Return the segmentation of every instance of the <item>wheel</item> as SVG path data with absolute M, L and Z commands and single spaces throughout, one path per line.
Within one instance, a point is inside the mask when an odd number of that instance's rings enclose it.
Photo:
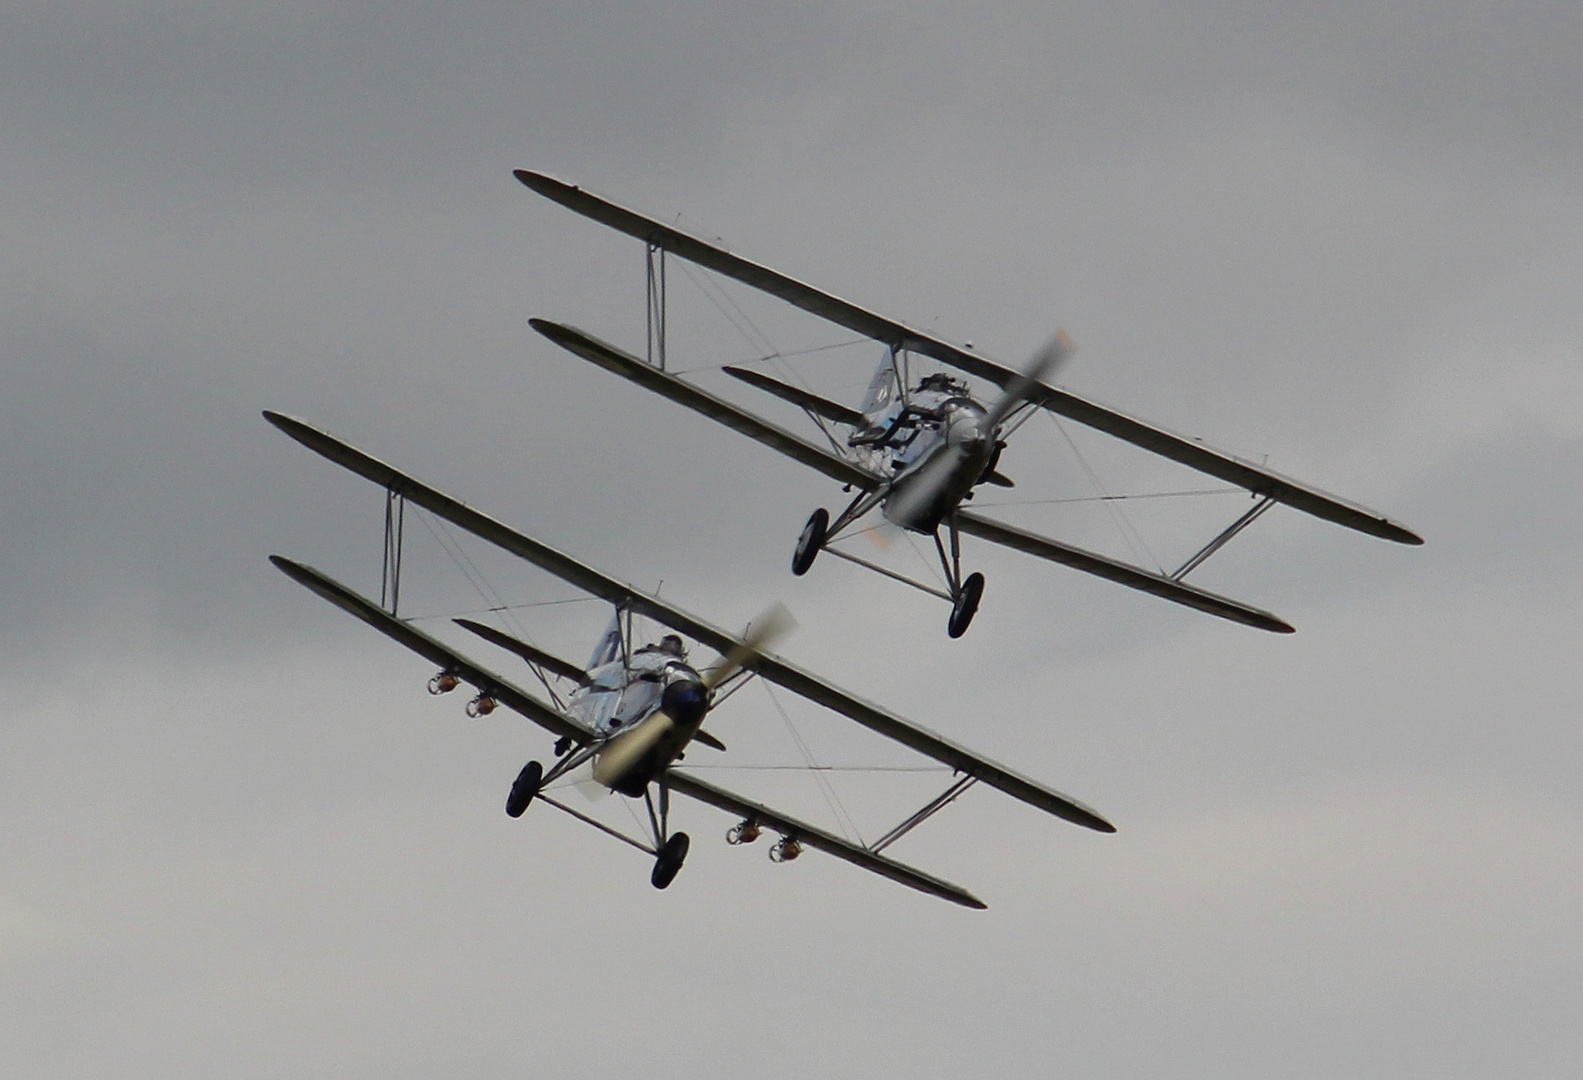
M 966 631 L 971 623 L 978 608 L 985 582 L 983 574 L 975 572 L 965 580 L 953 604 L 951 615 L 948 622 L 948 633 L 951 638 L 960 638 Z
M 800 577 L 807 572 L 824 544 L 829 521 L 829 513 L 823 508 L 818 508 L 809 518 L 798 540 L 792 563 L 793 574 Z
M 521 771 L 513 785 L 506 802 L 506 813 L 513 818 L 520 817 L 537 794 L 542 780 L 543 772 L 542 765 L 536 761 L 530 761 Z
M 679 832 L 673 834 L 663 846 L 657 858 L 651 877 L 651 884 L 657 889 L 665 889 L 674 879 L 682 866 L 690 846 L 690 839 L 686 833 Z

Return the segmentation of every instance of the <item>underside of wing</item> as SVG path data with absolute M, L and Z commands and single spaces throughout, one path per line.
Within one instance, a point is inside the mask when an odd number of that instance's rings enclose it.
M 313 450 L 485 540 L 540 567 L 598 598 L 667 626 L 725 655 L 740 654 L 744 667 L 816 703 L 1033 806 L 1079 825 L 1103 832 L 1115 832 L 1114 826 L 1085 805 L 836 687 L 826 681 L 770 653 L 754 650 L 741 638 L 651 595 L 635 590 L 487 516 L 311 426 L 280 414 L 265 412 L 270 422 Z
M 1165 576 L 966 512 L 958 512 L 956 519 L 960 531 L 1104 578 L 1204 612 L 1261 629 L 1279 633 L 1293 633 L 1294 627 L 1271 613 Z
M 568 715 L 540 701 L 500 676 L 475 664 L 414 626 L 393 616 L 365 598 L 313 568 L 277 555 L 269 557 L 272 563 L 291 578 L 453 675 L 510 708 L 559 737 L 568 737 L 581 746 L 596 741 L 595 733 Z
M 1018 383 L 1022 375 L 973 351 L 882 316 L 557 179 L 538 173 L 517 169 L 515 176 L 531 189 L 587 217 L 774 296 L 843 327 L 898 349 L 904 348 L 929 357 L 1006 388 Z M 1308 513 L 1367 534 L 1406 544 L 1421 544 L 1423 539 L 1407 528 L 1367 508 L 1082 397 L 1042 383 L 1035 383 L 1027 392 L 1028 399 L 1049 410 L 1164 457 Z
M 665 372 L 650 364 L 577 328 L 535 318 L 529 320 L 534 329 L 565 349 L 637 384 L 690 408 L 841 482 L 867 490 L 878 488 L 883 482 L 872 473 L 822 447 L 817 446 L 770 422 L 760 418 L 721 398 Z
M 674 791 L 694 798 L 793 839 L 801 844 L 824 852 L 917 890 L 975 909 L 984 909 L 986 905 L 963 888 L 871 851 L 835 835 L 802 822 L 673 769 L 667 775 L 666 784 Z

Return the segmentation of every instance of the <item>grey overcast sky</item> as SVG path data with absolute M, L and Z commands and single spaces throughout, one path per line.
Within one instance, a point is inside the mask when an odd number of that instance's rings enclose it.
M 0 773 L 0 1071 L 16 1078 L 1043 1075 L 1146 1078 L 1573 1077 L 1583 1065 L 1583 726 L 1578 721 L 1583 451 L 1583 10 L 1573 3 L 715 3 L 349 3 L 15 0 L 0 10 L 0 596 L 5 748 Z M 525 324 L 544 314 L 641 348 L 641 249 L 518 186 L 512 167 L 552 171 L 889 314 L 1017 363 L 1059 324 L 1081 343 L 1066 385 L 1379 508 L 1427 536 L 1407 550 L 1278 508 L 1194 577 L 1292 620 L 1296 636 L 1265 636 L 1007 552 L 969 545 L 990 586 L 973 632 L 951 643 L 940 604 L 836 563 L 793 580 L 785 563 L 805 515 L 839 496 L 821 477 L 559 352 Z M 729 820 L 701 806 L 676 811 L 694 852 L 672 889 L 654 893 L 643 857 L 541 807 L 515 822 L 500 812 L 512 776 L 550 741 L 517 717 L 466 720 L 459 701 L 424 695 L 425 665 L 279 576 L 265 558 L 280 551 L 377 593 L 380 495 L 267 428 L 264 407 L 301 416 L 574 554 L 724 624 L 784 598 L 802 624 L 782 651 L 850 688 L 1092 803 L 1121 829 L 1092 835 L 979 789 L 892 850 L 986 898 L 987 912 L 959 911 L 815 854 L 783 868 L 721 841 Z M 1040 418 L 1003 462 L 1027 501 L 1127 492 L 1213 485 Z M 1162 566 L 1181 560 L 1243 504 L 1211 496 L 1147 503 L 1117 519 L 1090 502 L 1004 509 L 1012 520 Z M 674 272 L 673 360 L 751 402 L 712 368 L 847 338 L 732 289 L 759 336 L 736 334 L 690 277 Z M 737 771 L 719 779 L 829 815 L 844 806 L 871 839 L 928 783 L 838 774 L 835 804 L 777 773 Z M 431 535 L 413 526 L 407 604 L 424 616 L 484 605 Z M 797 756 L 774 701 L 746 693 L 710 724 L 740 754 Z M 603 616 L 578 603 L 518 610 L 533 640 L 580 661 Z M 865 765 L 893 752 L 782 699 L 818 761 Z M 864 345 L 786 361 L 810 385 L 855 398 L 876 356 Z M 512 604 L 570 599 L 568 588 L 471 544 L 466 553 Z

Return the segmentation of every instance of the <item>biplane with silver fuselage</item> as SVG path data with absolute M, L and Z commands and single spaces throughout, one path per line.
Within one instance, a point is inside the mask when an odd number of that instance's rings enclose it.
M 966 533 L 1218 616 L 1268 631 L 1292 633 L 1292 625 L 1265 610 L 1190 584 L 1184 578 L 1277 502 L 1367 534 L 1405 544 L 1422 544 L 1421 537 L 1381 514 L 1047 383 L 1073 353 L 1069 340 L 1059 334 L 1021 370 L 1003 366 L 972 350 L 884 317 L 542 172 L 515 171 L 522 184 L 562 205 L 645 243 L 649 278 L 649 356 L 645 360 L 577 328 L 543 319 L 529 320 L 536 330 L 575 355 L 682 404 L 841 482 L 855 496 L 834 518 L 822 507 L 811 514 L 793 550 L 792 571 L 801 576 L 823 550 L 950 601 L 948 632 L 954 638 L 967 631 L 985 586 L 982 573 L 962 574 L 960 536 Z M 968 511 L 962 505 L 980 484 L 1012 486 L 998 467 L 1011 432 L 1036 409 L 1047 410 L 1249 491 L 1258 500 L 1172 573 L 1157 573 Z M 726 373 L 803 409 L 823 434 L 826 446 L 808 440 L 665 370 L 664 259 L 668 253 L 743 283 L 887 347 L 864 401 L 855 409 L 745 367 L 725 367 Z M 948 589 L 937 589 L 831 545 L 877 508 L 894 526 L 932 537 Z M 913 370 L 931 361 L 1000 388 L 998 401 L 980 401 L 968 383 L 950 372 Z
M 783 609 L 771 609 L 738 635 L 709 624 L 655 595 L 634 589 L 498 521 L 299 420 L 266 411 L 269 422 L 305 446 L 383 488 L 399 511 L 387 515 L 387 553 L 392 522 L 404 520 L 406 504 L 411 503 L 609 603 L 616 612 L 584 668 L 492 627 L 458 618 L 462 627 L 524 659 L 542 681 L 550 701 L 476 662 L 395 612 L 397 589 L 377 604 L 310 566 L 277 555 L 270 560 L 291 578 L 415 652 L 437 668 L 427 687 L 439 695 L 466 685 L 475 691 L 465 710 L 474 717 L 506 707 L 556 736 L 550 766 L 532 760 L 521 770 L 506 800 L 506 813 L 517 818 L 534 802 L 544 802 L 653 856 L 652 885 L 665 889 L 679 871 L 689 848 L 688 834 L 670 830 L 670 796 L 678 793 L 737 816 L 727 841 L 749 843 L 766 831 L 779 834 L 769 853 L 775 862 L 791 861 L 806 847 L 819 850 L 913 888 L 974 909 L 986 906 L 963 888 L 888 857 L 885 849 L 979 782 L 1089 830 L 1115 832 L 1113 825 L 1081 803 L 842 689 L 770 652 L 768 646 L 788 625 Z M 950 786 L 872 843 L 855 842 L 709 783 L 678 766 L 684 752 L 697 744 L 724 752 L 725 745 L 702 727 L 712 712 L 738 686 L 753 677 L 776 684 L 952 770 Z M 649 836 L 635 839 L 570 806 L 544 789 L 560 779 L 578 779 L 644 802 Z M 673 630 L 656 642 L 639 643 L 632 630 L 634 615 Z M 720 654 L 721 660 L 704 668 L 690 663 L 683 636 Z M 568 688 L 566 701 L 553 688 L 557 682 Z

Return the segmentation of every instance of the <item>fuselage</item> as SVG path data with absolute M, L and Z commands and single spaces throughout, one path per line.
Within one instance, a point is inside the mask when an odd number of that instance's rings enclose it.
M 937 389 L 920 387 L 907 401 L 896 400 L 884 403 L 865 415 L 865 426 L 853 435 L 849 443 L 867 457 L 869 466 L 894 478 L 881 508 L 886 519 L 909 530 L 931 534 L 992 467 L 996 447 L 995 432 L 985 431 L 988 411 L 959 388 Z
M 696 670 L 680 656 L 653 644 L 634 651 L 628 659 L 619 657 L 588 672 L 591 681 L 572 696 L 567 711 L 608 738 L 594 759 L 593 776 L 599 783 L 627 795 L 640 796 L 647 785 L 676 759 L 699 729 L 710 703 L 710 694 Z

